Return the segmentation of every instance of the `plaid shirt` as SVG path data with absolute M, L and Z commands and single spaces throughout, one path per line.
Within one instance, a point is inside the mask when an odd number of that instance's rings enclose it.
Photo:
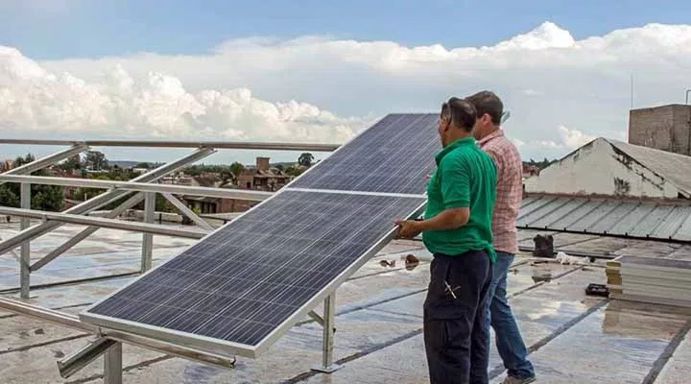
M 497 191 L 496 202 L 493 219 L 494 248 L 498 251 L 514 254 L 518 252 L 517 232 L 516 223 L 522 199 L 522 162 L 517 148 L 504 135 L 503 131 L 499 129 L 478 141 L 479 146 L 492 157 L 497 168 Z

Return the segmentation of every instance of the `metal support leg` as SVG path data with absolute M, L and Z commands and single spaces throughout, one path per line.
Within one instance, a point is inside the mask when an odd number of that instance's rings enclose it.
M 183 215 L 187 217 L 204 229 L 210 231 L 215 229 L 203 219 L 201 218 L 173 195 L 172 194 L 163 192 L 162 196 L 177 208 L 181 213 Z
M 116 343 L 107 350 L 104 355 L 104 384 L 122 384 L 122 343 Z
M 110 339 L 103 338 L 99 338 L 78 351 L 57 362 L 59 372 L 62 378 L 68 378 L 82 369 L 106 352 L 118 342 Z
M 20 260 L 20 297 L 27 300 L 30 296 L 30 240 L 21 243 Z M 28 183 L 20 183 L 20 202 L 21 208 L 30 209 L 31 207 L 31 185 Z M 20 230 L 24 230 L 30 226 L 30 218 L 21 218 L 20 223 Z
M 324 299 L 323 331 L 323 349 L 322 362 L 320 366 L 313 367 L 312 370 L 329 374 L 341 368 L 341 366 L 333 363 L 333 352 L 334 334 L 335 330 L 334 326 L 335 320 L 334 321 L 335 309 L 335 292 Z
M 98 230 L 101 227 L 91 226 L 83 230 L 72 238 L 54 249 L 37 261 L 31 266 L 31 271 L 33 272 L 38 270 L 62 254 L 67 251 L 86 238 Z M 122 204 L 109 212 L 103 217 L 108 218 L 116 218 L 123 212 L 131 208 L 140 203 L 143 199 L 143 193 L 137 193 Z
M 153 235 L 149 233 L 143 233 L 142 248 L 141 271 L 143 273 L 151 269 L 152 265 Z M 154 219 L 155 207 L 156 193 L 152 192 L 145 192 L 144 213 L 144 223 L 153 223 Z

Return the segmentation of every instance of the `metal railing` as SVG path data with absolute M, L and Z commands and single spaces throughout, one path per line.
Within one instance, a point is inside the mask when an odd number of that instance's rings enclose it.
M 213 230 L 213 226 L 190 209 L 174 195 L 198 196 L 255 201 L 261 201 L 271 196 L 270 192 L 185 186 L 156 183 L 163 177 L 212 154 L 218 149 L 270 150 L 330 152 L 339 147 L 332 144 L 155 141 L 118 141 L 110 140 L 88 141 L 0 139 L 0 144 L 68 146 L 68 148 L 0 174 L 0 183 L 20 183 L 20 208 L 0 207 L 0 214 L 20 217 L 20 232 L 0 242 L 0 256 L 20 246 L 20 297 L 28 300 L 30 292 L 30 275 L 55 259 L 101 228 L 109 228 L 142 232 L 141 273 L 152 268 L 153 235 L 177 236 L 198 239 Z M 122 380 L 122 342 L 216 366 L 233 367 L 234 358 L 212 354 L 124 332 L 106 330 L 80 321 L 75 316 L 6 298 L 0 297 L 0 308 L 24 315 L 97 334 L 98 339 L 57 363 L 62 376 L 67 378 L 98 357 L 104 354 L 104 382 L 111 384 L 120 384 Z M 156 148 L 194 148 L 193 152 L 174 161 L 160 166 L 129 181 L 117 181 L 41 176 L 32 176 L 31 173 L 88 150 L 94 146 L 141 147 Z M 31 184 L 100 188 L 105 192 L 61 212 L 48 212 L 31 209 Z M 31 264 L 30 242 L 66 223 L 86 225 L 85 229 Z M 197 225 L 198 229 L 184 229 L 179 227 L 154 224 L 155 197 L 159 193 L 185 216 Z M 325 327 L 323 366 L 328 368 L 332 364 L 333 332 L 332 327 L 334 311 L 331 296 L 330 307 L 326 306 L 322 323 Z M 117 220 L 118 216 L 144 201 L 144 222 Z M 101 217 L 88 215 L 92 212 L 125 198 L 127 199 Z M 42 221 L 31 227 L 31 219 Z M 311 311 L 310 316 L 321 319 L 319 315 Z
M 28 298 L 30 291 L 30 274 L 43 267 L 101 228 L 111 228 L 143 232 L 141 272 L 151 269 L 153 234 L 199 238 L 214 228 L 210 224 L 187 207 L 176 195 L 198 196 L 253 201 L 261 201 L 271 196 L 271 192 L 186 186 L 156 183 L 163 177 L 214 153 L 219 149 L 302 151 L 332 151 L 339 147 L 334 144 L 291 143 L 149 141 L 99 140 L 87 141 L 11 139 L 0 139 L 0 144 L 15 145 L 68 145 L 68 148 L 0 174 L 0 183 L 20 183 L 20 208 L 0 207 L 0 214 L 20 217 L 20 232 L 0 242 L 0 255 L 20 246 L 20 298 Z M 160 166 L 129 181 L 115 181 L 61 177 L 31 176 L 32 173 L 88 150 L 94 146 L 169 148 L 195 148 L 193 152 L 176 160 Z M 61 212 L 46 212 L 31 210 L 30 186 L 33 184 L 96 188 L 106 189 L 103 193 Z M 89 226 L 31 265 L 30 242 L 66 223 L 83 224 Z M 200 227 L 203 231 L 193 231 L 153 224 L 155 197 L 159 193 L 185 216 Z M 144 201 L 144 223 L 116 220 L 118 216 Z M 126 197 L 130 197 L 103 217 L 91 217 L 86 215 Z M 42 223 L 30 226 L 30 219 L 40 219 Z

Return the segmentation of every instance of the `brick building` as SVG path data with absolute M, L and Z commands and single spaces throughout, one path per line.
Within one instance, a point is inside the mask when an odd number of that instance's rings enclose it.
M 276 191 L 285 185 L 290 181 L 291 177 L 279 169 L 270 167 L 270 159 L 267 157 L 256 157 L 256 167 L 247 167 L 238 177 L 238 187 L 242 189 L 248 189 L 266 191 Z
M 189 208 L 201 214 L 214 214 L 218 213 L 241 212 L 248 210 L 258 202 L 235 199 L 228 199 L 212 197 L 205 197 L 185 196 L 184 199 Z
M 285 185 L 290 181 L 291 177 L 284 172 L 276 168 L 270 167 L 270 158 L 266 157 L 257 157 L 255 166 L 246 168 L 238 177 L 237 183 L 237 187 L 241 189 L 246 189 L 266 191 L 276 191 Z M 210 197 L 203 197 L 185 196 L 184 199 L 188 207 L 202 214 L 213 214 L 245 211 L 252 207 L 257 202 L 235 199 L 226 199 Z M 191 179 L 188 185 L 221 188 L 231 188 L 236 187 L 229 184 L 223 184 L 216 174 L 202 174 Z
M 691 156 L 691 105 L 686 105 L 674 104 L 656 107 L 631 110 L 629 120 L 629 143 L 670 152 Z
M 0 161 L 0 172 L 6 172 L 12 169 L 13 167 L 13 160 L 11 160 L 7 159 L 9 160 Z

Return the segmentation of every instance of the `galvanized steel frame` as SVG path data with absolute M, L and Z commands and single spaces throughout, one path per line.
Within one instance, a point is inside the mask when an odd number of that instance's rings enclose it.
M 155 340 L 124 332 L 114 331 L 105 331 L 96 326 L 81 321 L 73 315 L 0 296 L 0 308 L 16 314 L 33 318 L 90 333 L 94 335 L 121 343 L 126 343 L 170 355 L 185 358 L 190 360 L 217 367 L 230 368 L 234 367 L 235 359 L 208 353 L 182 346 L 177 346 L 159 340 Z M 72 363 L 80 364 L 76 361 Z
M 142 244 L 142 273 L 151 269 L 152 233 L 177 236 L 202 237 L 203 233 L 168 228 L 152 224 L 156 193 L 160 193 L 186 216 L 208 231 L 212 227 L 185 206 L 171 193 L 262 201 L 269 199 L 272 193 L 253 191 L 237 191 L 149 183 L 188 164 L 215 152 L 215 148 L 237 149 L 302 150 L 328 152 L 336 150 L 341 146 L 329 144 L 201 142 L 197 143 L 165 141 L 107 141 L 18 140 L 0 139 L 0 144 L 67 145 L 71 147 L 0 174 L 0 184 L 7 182 L 18 182 L 21 186 L 21 208 L 0 208 L 0 212 L 22 217 L 20 233 L 8 239 L 0 240 L 0 254 L 10 251 L 17 245 L 21 245 L 20 268 L 21 298 L 29 298 L 30 272 L 39 269 L 102 227 L 140 231 L 144 232 Z M 195 152 L 171 163 L 166 164 L 128 182 L 117 182 L 51 177 L 29 176 L 35 171 L 87 150 L 91 146 L 163 147 L 198 148 Z M 114 384 L 122 383 L 122 342 L 127 342 L 147 348 L 210 364 L 230 367 L 234 362 L 223 356 L 115 330 L 111 331 L 85 323 L 70 315 L 0 297 L 0 307 L 18 313 L 93 332 L 116 341 L 100 352 L 104 353 L 104 382 Z M 31 210 L 30 183 L 53 185 L 80 186 L 109 189 L 108 191 L 63 212 L 56 213 Z M 65 222 L 84 224 L 90 226 L 35 263 L 30 265 L 30 241 L 58 227 Z M 333 331 L 332 326 L 335 308 L 335 299 L 333 294 L 325 299 L 323 325 L 331 331 L 324 333 L 324 362 L 332 361 L 333 345 Z M 129 223 L 112 219 L 140 202 L 144 198 L 145 202 L 145 223 Z M 107 214 L 105 218 L 82 216 L 97 208 L 118 200 L 131 191 L 140 191 Z M 85 364 L 94 355 L 85 353 L 72 359 L 72 364 Z M 41 219 L 45 222 L 30 228 L 29 218 Z M 319 317 L 309 308 L 303 311 Z
M 171 194 L 191 195 L 259 201 L 267 199 L 273 193 L 258 191 L 230 190 L 151 183 L 165 175 L 215 152 L 215 148 L 238 149 L 295 150 L 330 151 L 336 149 L 339 145 L 329 144 L 226 142 L 135 141 L 112 140 L 82 141 L 50 140 L 0 139 L 0 144 L 59 145 L 71 145 L 68 148 L 0 174 L 0 183 L 16 182 L 21 184 L 21 210 L 11 213 L 21 217 L 21 231 L 15 235 L 0 241 L 0 254 L 10 251 L 17 246 L 21 246 L 20 267 L 20 294 L 22 298 L 29 298 L 30 273 L 43 267 L 102 227 L 143 231 L 141 271 L 149 270 L 153 243 L 152 233 L 169 234 L 161 226 L 133 225 L 125 222 L 109 221 L 139 203 L 145 196 L 149 196 L 145 211 L 146 221 L 151 221 L 155 193 L 161 193 L 186 216 L 208 231 L 211 227 L 191 210 L 182 208 L 183 204 Z M 149 147 L 162 148 L 197 148 L 194 152 L 170 163 L 166 164 L 126 182 L 38 176 L 30 176 L 33 172 L 85 151 L 93 146 Z M 107 191 L 63 212 L 45 213 L 30 210 L 30 184 L 38 184 L 103 188 Z M 85 224 L 89 226 L 33 264 L 30 261 L 30 241 L 56 228 L 66 222 Z M 105 218 L 75 217 L 116 201 L 132 191 L 141 191 L 108 213 Z M 196 238 L 204 235 L 185 231 L 173 234 Z M 44 220 L 41 224 L 31 227 L 28 220 L 32 217 Z
M 197 349 L 224 356 L 232 356 L 237 355 L 255 358 L 265 351 L 300 320 L 309 315 L 318 304 L 334 293 L 341 284 L 361 267 L 382 248 L 394 238 L 397 229 L 393 228 L 388 232 L 334 279 L 255 346 L 226 341 L 222 340 L 125 320 L 89 313 L 88 310 L 98 305 L 127 287 L 123 287 L 94 304 L 79 315 L 82 320 L 106 328 L 124 331 L 156 339 L 162 339 L 177 345 L 187 345 Z M 418 217 L 423 211 L 427 201 L 423 201 L 409 217 L 411 218 Z M 328 321 L 324 319 L 324 325 L 328 325 Z M 269 199 L 259 204 L 264 204 Z M 162 263 L 158 268 L 166 264 Z M 151 273 L 154 269 L 146 273 Z
M 90 313 L 88 311 L 127 287 L 122 287 L 103 299 L 95 303 L 79 315 L 81 319 L 106 328 L 119 329 L 157 339 L 163 339 L 175 344 L 189 345 L 199 349 L 224 356 L 237 355 L 253 358 L 264 352 L 284 334 L 305 316 L 318 317 L 313 310 L 320 302 L 324 302 L 325 311 L 335 304 L 335 300 L 331 302 L 326 301 L 327 297 L 335 294 L 336 289 L 361 267 L 382 248 L 394 238 L 397 230 L 393 227 L 389 231 L 320 291 L 255 346 L 221 340 L 134 322 Z M 369 192 L 365 191 L 335 191 L 339 193 L 350 194 L 373 195 L 395 197 L 418 198 L 423 200 L 408 218 L 417 218 L 422 214 L 426 205 L 426 194 L 417 195 Z M 289 186 L 317 168 L 312 166 L 281 190 L 312 193 L 328 193 L 333 191 L 326 190 L 295 188 Z M 333 349 L 333 338 L 324 333 L 324 339 L 323 354 Z M 335 315 L 331 310 L 324 313 L 323 326 L 333 323 L 328 321 L 326 317 Z M 279 194 L 275 194 L 259 203 L 255 208 L 260 207 Z M 327 373 L 337 369 L 337 367 L 328 367 L 319 370 Z M 348 142 L 354 141 L 367 130 L 363 130 Z M 336 148 L 332 155 L 345 148 L 345 144 Z M 239 215 L 235 220 L 239 219 L 247 213 Z M 142 277 L 151 272 L 156 268 L 146 272 Z M 324 356 L 322 364 L 329 358 Z M 222 228 L 222 227 L 210 233 L 209 236 Z M 164 263 L 155 268 L 162 267 Z

